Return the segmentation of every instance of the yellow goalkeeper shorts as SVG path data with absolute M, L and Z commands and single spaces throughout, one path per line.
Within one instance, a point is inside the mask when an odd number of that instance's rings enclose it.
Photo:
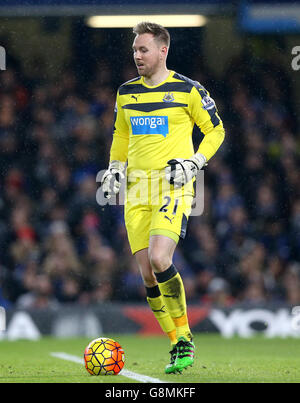
M 193 180 L 180 189 L 176 189 L 165 180 L 164 173 L 150 179 L 148 178 L 131 179 L 127 182 L 124 213 L 127 232 L 130 246 L 133 254 L 142 249 L 148 248 L 150 235 L 164 235 L 172 239 L 177 243 L 180 238 L 185 238 L 188 218 L 191 212 L 194 195 Z

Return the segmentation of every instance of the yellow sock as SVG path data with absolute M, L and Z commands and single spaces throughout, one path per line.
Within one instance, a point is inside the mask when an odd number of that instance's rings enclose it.
M 153 286 L 152 292 L 146 287 L 147 294 L 151 293 L 152 297 L 147 296 L 147 300 L 150 307 L 155 317 L 159 323 L 162 330 L 168 336 L 171 343 L 173 345 L 177 343 L 177 334 L 175 324 L 168 311 L 165 303 L 163 298 L 160 293 L 159 289 L 156 285 L 157 289 L 155 291 Z M 158 296 L 153 296 L 156 294 Z
M 181 337 L 185 337 L 186 339 L 190 341 L 192 338 L 192 334 L 189 327 L 188 321 L 187 314 L 177 318 L 173 318 L 176 328 L 176 332 L 177 338 L 178 339 Z
M 177 337 L 177 332 L 175 326 L 174 328 L 171 332 L 167 332 L 167 334 L 170 340 L 172 346 L 176 345 L 178 340 Z M 172 318 L 171 319 L 172 321 Z
M 187 309 L 185 293 L 183 282 L 180 275 L 177 271 L 174 265 L 171 265 L 170 268 L 165 271 L 160 273 L 156 273 L 159 288 L 169 313 L 172 318 L 176 328 L 177 335 L 177 339 L 180 337 L 184 337 L 188 340 L 192 340 L 192 334 L 189 327 L 187 315 Z

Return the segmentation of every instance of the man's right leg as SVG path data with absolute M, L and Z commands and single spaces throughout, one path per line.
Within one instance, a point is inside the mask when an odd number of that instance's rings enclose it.
M 136 258 L 146 289 L 148 303 L 163 332 L 168 336 L 171 344 L 170 357 L 170 363 L 166 365 L 165 370 L 166 374 L 176 373 L 175 363 L 177 356 L 177 351 L 176 344 L 178 343 L 175 324 L 168 311 L 163 297 L 158 286 L 157 281 L 149 261 L 148 254 L 148 247 L 135 253 Z
M 170 340 L 172 347 L 177 343 L 176 332 L 176 328 L 174 322 L 171 317 L 167 309 L 163 298 L 160 292 L 157 282 L 156 277 L 154 274 L 148 258 L 148 247 L 135 253 L 136 260 L 141 273 L 146 290 L 147 298 L 148 303 L 154 315 L 162 328 L 163 332 L 167 334 Z

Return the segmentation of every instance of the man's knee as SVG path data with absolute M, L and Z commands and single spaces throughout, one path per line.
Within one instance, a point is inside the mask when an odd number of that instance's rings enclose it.
M 161 272 L 166 270 L 172 263 L 172 261 L 168 255 L 162 250 L 158 248 L 153 250 L 149 250 L 149 260 L 154 272 Z
M 145 286 L 150 288 L 155 286 L 157 285 L 157 281 L 155 276 L 153 272 L 145 272 L 147 273 L 142 273 L 142 276 L 143 282 Z

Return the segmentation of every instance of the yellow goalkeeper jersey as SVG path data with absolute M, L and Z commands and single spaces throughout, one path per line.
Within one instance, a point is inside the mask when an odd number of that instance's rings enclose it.
M 110 155 L 110 160 L 127 161 L 129 170 L 162 170 L 170 159 L 179 158 L 187 159 L 195 153 L 192 140 L 192 135 L 194 124 L 199 127 L 204 136 L 197 152 L 202 153 L 208 161 L 215 153 L 223 141 L 224 137 L 224 129 L 214 101 L 210 96 L 208 91 L 199 83 L 177 73 L 171 70 L 168 78 L 157 86 L 150 86 L 145 83 L 142 76 L 129 81 L 120 86 L 118 90 L 115 111 L 115 118 L 113 138 Z

